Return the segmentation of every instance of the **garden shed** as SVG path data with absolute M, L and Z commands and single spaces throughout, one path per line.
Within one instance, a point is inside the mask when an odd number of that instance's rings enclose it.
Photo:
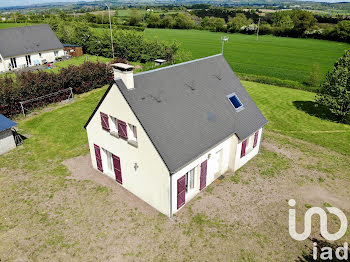
M 4 115 L 0 114 L 0 155 L 9 151 L 16 147 L 15 139 L 12 131 L 12 127 L 16 126 L 17 124 L 11 120 L 5 117 Z

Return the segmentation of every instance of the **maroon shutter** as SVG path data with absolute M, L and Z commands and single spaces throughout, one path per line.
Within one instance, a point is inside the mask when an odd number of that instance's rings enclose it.
M 242 143 L 241 154 L 241 158 L 245 156 L 247 143 L 247 140 L 244 140 Z
M 122 184 L 122 176 L 121 169 L 120 158 L 114 155 L 112 155 L 113 160 L 114 172 L 115 172 L 116 180 L 118 183 Z
M 110 130 L 109 123 L 108 115 L 104 113 L 100 112 L 101 120 L 101 124 L 103 129 L 107 131 L 109 131 Z
M 94 144 L 95 155 L 96 157 L 97 167 L 99 171 L 103 172 L 102 160 L 101 156 L 100 147 Z
M 185 200 L 186 184 L 186 175 L 183 176 L 177 180 L 177 209 L 178 209 L 185 204 Z
M 118 132 L 119 136 L 126 139 L 128 138 L 127 133 L 127 126 L 125 122 L 120 120 L 118 120 Z
M 257 144 L 259 132 L 259 130 L 255 132 L 254 137 L 254 141 L 253 148 L 255 148 Z
M 200 190 L 201 190 L 206 187 L 206 183 L 207 171 L 207 160 L 205 160 L 201 165 L 200 182 Z

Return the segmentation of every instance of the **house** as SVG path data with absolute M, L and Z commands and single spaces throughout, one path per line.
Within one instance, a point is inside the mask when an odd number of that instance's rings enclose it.
M 16 126 L 17 124 L 4 116 L 5 115 L 0 114 L 0 155 L 9 151 L 16 147 L 16 145 L 12 130 L 12 127 Z
M 63 44 L 65 53 L 68 55 L 71 55 L 73 57 L 78 57 L 83 55 L 83 50 L 81 46 L 77 45 L 67 44 Z
M 92 164 L 95 169 L 114 180 L 122 186 L 164 214 L 170 217 L 178 211 L 199 192 L 228 170 L 234 171 L 240 168 L 259 152 L 263 131 L 267 121 L 239 81 L 222 54 L 169 66 L 133 75 L 132 66 L 120 63 L 112 65 L 115 79 L 109 87 L 85 125 L 89 143 Z
M 64 55 L 63 46 L 51 29 L 49 25 L 45 24 L 30 26 L 22 27 L 17 27 L 0 30 L 0 72 L 2 72 L 42 64 L 55 62 L 55 59 Z

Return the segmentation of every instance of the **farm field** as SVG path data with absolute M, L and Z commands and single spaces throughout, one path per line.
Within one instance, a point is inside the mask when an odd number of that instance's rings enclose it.
M 296 81 L 300 83 L 304 82 L 314 65 L 318 65 L 320 69 L 321 74 L 325 75 L 327 71 L 331 69 L 335 61 L 343 54 L 345 50 L 350 48 L 350 44 L 336 42 L 312 39 L 301 39 L 278 37 L 268 35 L 264 36 L 260 36 L 258 42 L 255 35 L 231 34 L 192 30 L 147 29 L 145 33 L 147 37 L 154 38 L 156 37 L 162 40 L 176 40 L 182 43 L 182 48 L 191 52 L 194 59 L 216 54 L 221 53 L 221 36 L 225 35 L 229 36 L 229 40 L 225 45 L 224 56 L 235 72 L 241 73 L 279 78 L 279 79 Z
M 19 120 L 20 133 L 28 136 L 23 145 L 5 155 L 0 156 L 0 229 L 0 259 L 6 261 L 20 260 L 119 261 L 299 261 L 306 261 L 310 253 L 311 241 L 298 242 L 291 239 L 288 234 L 288 207 L 286 200 L 295 198 L 298 206 L 297 221 L 301 222 L 303 212 L 310 206 L 326 206 L 333 205 L 342 209 L 346 215 L 350 215 L 350 174 L 348 168 L 350 153 L 346 147 L 349 143 L 349 126 L 318 118 L 300 110 L 302 103 L 312 102 L 314 94 L 302 91 L 248 82 L 242 82 L 269 121 L 264 136 L 261 154 L 236 173 L 225 173 L 225 179 L 216 181 L 194 199 L 171 220 L 160 214 L 107 178 L 92 170 L 88 153 L 87 138 L 83 126 L 105 91 L 106 87 L 76 96 L 75 102 L 66 105 L 52 106 L 25 120 Z M 333 231 L 338 228 L 338 221 L 332 218 L 328 223 L 328 228 Z M 327 132 L 311 133 L 315 131 L 338 131 L 342 131 L 334 142 L 334 134 Z M 342 241 L 350 241 L 348 231 Z M 316 237 L 320 234 L 316 229 L 311 237 Z
M 29 23 L 0 23 L 0 29 L 4 29 L 14 27 L 28 26 L 33 25 L 35 24 Z

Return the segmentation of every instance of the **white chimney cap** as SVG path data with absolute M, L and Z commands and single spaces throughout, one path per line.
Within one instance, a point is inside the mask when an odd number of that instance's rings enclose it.
M 134 67 L 131 65 L 126 64 L 122 63 L 117 63 L 115 64 L 111 64 L 112 67 L 116 69 L 118 69 L 122 71 L 132 71 Z

